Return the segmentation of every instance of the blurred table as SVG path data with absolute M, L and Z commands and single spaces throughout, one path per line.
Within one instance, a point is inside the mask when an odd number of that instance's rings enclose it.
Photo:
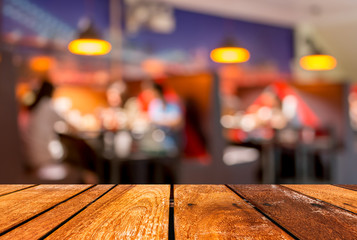
M 116 149 L 116 145 L 126 145 L 119 141 L 119 144 L 115 144 L 115 136 L 119 133 L 124 133 L 131 134 L 125 130 L 116 132 L 107 131 L 95 132 L 80 132 L 68 134 L 58 133 L 59 138 L 65 150 L 64 162 L 79 169 L 84 169 L 89 170 L 97 174 L 100 183 L 111 183 L 115 184 L 122 183 L 150 184 L 161 183 L 171 183 L 175 182 L 176 176 L 176 166 L 179 160 L 179 155 L 171 156 L 165 152 L 146 151 L 140 148 L 139 143 L 132 138 L 132 142 L 127 147 L 127 149 Z
M 357 185 L 188 185 L 49 185 L 0 185 L 0 233 L 1 239 L 145 239 L 339 239 L 357 239 Z

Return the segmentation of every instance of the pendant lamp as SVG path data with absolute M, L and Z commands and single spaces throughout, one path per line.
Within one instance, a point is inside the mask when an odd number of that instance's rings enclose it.
M 215 62 L 222 63 L 240 63 L 248 61 L 250 57 L 250 54 L 248 50 L 244 48 L 240 47 L 236 43 L 233 38 L 228 38 L 223 42 L 222 46 L 211 51 L 210 55 L 211 59 Z
M 310 48 L 312 54 L 304 56 L 300 59 L 300 66 L 304 69 L 310 71 L 325 71 L 334 69 L 337 65 L 337 61 L 336 60 L 333 56 L 329 55 L 323 54 L 317 49 L 315 45 L 312 41 L 311 39 L 307 39 L 306 41 Z
M 68 47 L 69 51 L 74 54 L 81 55 L 104 55 L 110 52 L 111 50 L 111 45 L 109 42 L 102 39 L 100 37 L 96 30 L 92 21 L 89 21 L 86 28 L 85 27 L 83 31 L 81 31 L 77 39 L 72 40 L 69 44 Z

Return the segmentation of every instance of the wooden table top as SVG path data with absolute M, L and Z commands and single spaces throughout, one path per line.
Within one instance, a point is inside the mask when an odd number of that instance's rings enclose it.
M 353 239 L 357 239 L 357 185 L 176 185 L 172 186 L 168 185 L 0 185 L 0 239 L 147 239 Z

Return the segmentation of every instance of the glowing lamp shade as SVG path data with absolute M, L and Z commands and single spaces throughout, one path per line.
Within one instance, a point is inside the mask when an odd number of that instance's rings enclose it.
M 82 21 L 82 29 L 79 34 L 77 38 L 69 43 L 68 48 L 71 53 L 79 55 L 105 55 L 111 51 L 111 44 L 108 42 L 102 39 L 96 30 L 93 22 L 89 19 L 84 18 Z
M 235 47 L 220 47 L 222 48 L 217 48 L 211 51 L 211 55 L 210 53 L 211 58 L 214 62 L 223 63 L 239 63 L 248 61 L 250 57 L 250 55 L 249 51 L 243 48 Z
M 304 69 L 310 71 L 322 71 L 331 70 L 335 68 L 337 64 L 337 62 L 335 58 L 329 55 L 315 54 L 316 55 L 311 55 L 305 56 L 300 59 L 300 66 Z
M 108 42 L 104 40 L 98 39 L 88 39 L 90 38 L 84 39 L 80 38 L 74 40 L 69 43 L 68 48 L 71 53 L 81 55 L 104 55 L 110 52 L 111 50 L 111 44 Z

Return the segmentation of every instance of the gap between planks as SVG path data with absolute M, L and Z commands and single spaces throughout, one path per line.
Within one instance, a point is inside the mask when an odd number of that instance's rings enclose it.
M 299 238 L 297 237 L 292 233 L 288 230 L 273 219 L 268 215 L 266 214 L 252 203 L 247 199 L 242 196 L 242 195 L 237 192 L 227 184 L 225 184 L 226 187 L 243 200 L 247 203 L 255 210 L 261 214 L 265 217 L 275 225 L 285 232 L 294 239 L 299 240 Z
M 94 187 L 96 185 L 92 185 L 87 188 L 68 198 L 46 209 L 38 213 L 19 223 L 0 233 L 0 236 L 2 236 L 7 233 L 20 226 L 30 221 L 47 212 L 58 206 L 63 203 L 66 202 L 71 199 Z M 28 189 L 27 187 L 26 189 Z
M 25 186 L 19 189 L 14 190 L 9 192 L 7 192 L 0 194 L 0 197 L 8 195 L 16 192 L 20 192 L 20 191 L 35 187 L 36 186 L 40 185 L 38 184 L 32 184 L 34 185 L 30 185 L 25 187 Z
M 334 186 L 350 190 L 357 191 L 357 185 L 349 185 L 335 184 L 336 185 L 332 185 Z
M 285 184 L 283 185 L 279 185 L 280 187 L 293 191 L 297 193 L 305 196 L 322 202 L 333 207 L 339 208 L 340 209 L 344 211 L 346 211 L 352 214 L 357 215 L 357 212 L 354 212 L 341 206 L 335 204 L 321 198 L 316 197 L 303 192 L 300 192 L 299 190 L 292 188 L 288 187 L 290 186 Z M 353 189 L 347 188 L 342 187 L 337 185 L 330 185 L 332 186 L 340 188 L 344 190 L 349 190 L 354 191 Z
M 78 211 L 59 224 L 50 231 L 43 236 L 39 238 L 40 240 L 44 239 L 49 236 L 54 232 L 65 224 L 79 214 L 95 202 L 101 198 L 105 195 L 110 191 L 115 188 L 118 184 L 116 184 L 99 196 L 86 205 Z M 82 192 L 84 192 L 89 189 L 89 188 L 84 191 Z M 96 185 L 92 186 L 93 187 Z
M 356 239 L 357 229 L 353 227 L 357 221 L 357 216 L 349 212 L 313 198 L 287 188 L 277 185 L 262 185 L 258 186 L 250 185 L 230 185 L 230 187 L 249 200 L 260 209 L 299 238 L 306 239 L 342 239 L 341 236 L 345 239 Z
M 175 213 L 176 239 L 247 239 L 264 239 L 295 239 L 263 215 L 255 210 L 253 206 L 224 185 L 188 185 L 182 184 L 175 187 Z
M 174 196 L 174 184 L 170 184 L 170 198 L 169 205 L 170 203 L 169 210 L 169 215 L 168 236 L 168 240 L 175 240 L 175 233 L 174 216 Z

